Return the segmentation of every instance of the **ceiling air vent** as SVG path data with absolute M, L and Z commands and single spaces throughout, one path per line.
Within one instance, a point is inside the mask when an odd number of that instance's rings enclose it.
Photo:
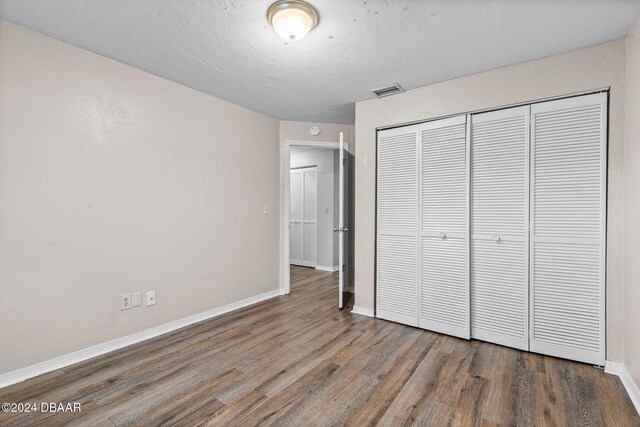
M 399 93 L 404 92 L 404 89 L 397 83 L 395 83 L 395 84 L 380 88 L 371 90 L 369 91 L 373 93 L 379 98 L 384 97 Z

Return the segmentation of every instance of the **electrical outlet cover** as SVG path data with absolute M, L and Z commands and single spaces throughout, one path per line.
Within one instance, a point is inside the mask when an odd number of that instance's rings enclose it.
M 132 308 L 131 307 L 131 293 L 126 293 L 121 295 L 120 302 L 120 310 L 124 310 Z
M 149 306 L 156 304 L 156 292 L 155 290 L 151 290 L 146 293 L 146 305 Z

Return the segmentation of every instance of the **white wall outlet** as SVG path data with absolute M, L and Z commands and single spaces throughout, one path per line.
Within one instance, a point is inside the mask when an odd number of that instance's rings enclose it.
M 141 292 L 134 292 L 136 293 L 132 293 L 132 307 L 136 307 L 141 306 Z
M 131 307 L 131 293 L 126 293 L 121 295 L 120 304 L 120 310 L 124 310 L 132 308 Z
M 270 212 L 269 205 L 264 205 L 263 210 L 264 215 L 269 215 Z
M 147 306 L 151 306 L 156 304 L 156 292 L 155 290 L 151 290 L 146 293 L 146 304 Z

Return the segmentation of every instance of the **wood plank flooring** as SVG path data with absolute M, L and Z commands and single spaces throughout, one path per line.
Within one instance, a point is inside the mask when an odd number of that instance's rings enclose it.
M 0 390 L 0 402 L 81 402 L 82 413 L 0 413 L 0 426 L 40 425 L 137 426 L 168 425 L 196 425 L 389 426 L 413 425 L 439 426 L 640 426 L 640 419 L 618 378 L 588 365 L 523 352 L 478 341 L 466 341 L 376 319 L 351 314 L 349 309 L 337 310 L 337 274 L 298 267 L 292 267 L 292 293 L 157 338 Z

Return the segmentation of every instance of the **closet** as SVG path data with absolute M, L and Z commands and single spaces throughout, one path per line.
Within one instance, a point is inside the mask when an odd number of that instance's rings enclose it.
M 317 167 L 310 167 L 306 168 L 291 169 L 290 174 L 290 263 L 295 265 L 315 267 L 317 263 Z
M 601 365 L 605 359 L 604 301 L 605 279 L 607 93 L 598 93 L 475 114 L 469 114 L 420 124 L 379 131 L 377 174 L 377 236 L 376 317 L 468 339 L 472 338 L 521 349 Z

